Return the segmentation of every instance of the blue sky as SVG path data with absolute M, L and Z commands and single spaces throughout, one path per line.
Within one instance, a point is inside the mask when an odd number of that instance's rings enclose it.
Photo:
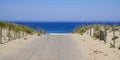
M 0 0 L 0 18 L 1 20 L 16 21 L 119 21 L 120 19 L 120 0 Z

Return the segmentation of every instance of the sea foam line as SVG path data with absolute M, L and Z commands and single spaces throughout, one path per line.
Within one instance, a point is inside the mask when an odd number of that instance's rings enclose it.
M 48 33 L 51 35 L 69 35 L 71 33 Z

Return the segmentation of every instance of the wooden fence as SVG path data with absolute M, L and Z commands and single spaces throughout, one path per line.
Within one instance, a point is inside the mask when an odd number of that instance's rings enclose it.
M 28 35 L 29 34 L 23 31 L 21 31 L 19 30 L 16 34 L 15 30 L 16 32 L 16 28 L 15 26 L 11 32 L 9 24 L 8 22 L 8 25 L 6 29 L 3 29 L 0 25 L 0 44 L 3 44 L 8 42 L 12 40 L 18 39 L 24 37 Z M 32 24 L 20 25 L 19 23 L 19 26 L 23 27 L 27 27 L 39 33 L 46 33 L 46 31 L 45 31 L 38 26 L 34 25 L 30 26 Z M 17 25 L 18 25 L 18 24 L 17 23 Z

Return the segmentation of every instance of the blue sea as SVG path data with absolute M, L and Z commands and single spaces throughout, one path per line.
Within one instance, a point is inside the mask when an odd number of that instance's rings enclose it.
M 120 25 L 120 24 L 118 21 L 117 23 L 111 22 L 16 22 L 14 23 L 18 24 L 30 27 L 31 29 L 35 29 L 34 28 L 32 28 L 36 26 L 41 28 L 41 30 L 44 30 L 48 33 L 70 33 L 78 26 L 88 25 L 95 24 L 104 24 L 111 25 L 116 24 Z

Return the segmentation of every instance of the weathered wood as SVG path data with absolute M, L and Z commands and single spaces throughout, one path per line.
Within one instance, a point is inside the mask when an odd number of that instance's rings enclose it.
M 91 30 L 92 26 L 90 25 L 90 35 L 91 37 L 92 29 Z
M 16 39 L 16 27 L 14 25 L 14 30 L 13 28 L 14 34 L 14 39 Z
M 105 44 L 106 42 L 107 31 L 106 26 L 104 26 L 104 40 Z
M 113 32 L 113 39 L 115 36 L 115 31 L 114 26 L 115 26 L 114 24 L 112 28 Z M 113 44 L 115 48 L 115 40 L 113 40 Z
M 3 43 L 2 40 L 2 27 L 0 25 L 0 43 L 2 44 Z
M 10 41 L 10 25 L 8 23 L 8 34 L 7 32 L 8 41 Z

